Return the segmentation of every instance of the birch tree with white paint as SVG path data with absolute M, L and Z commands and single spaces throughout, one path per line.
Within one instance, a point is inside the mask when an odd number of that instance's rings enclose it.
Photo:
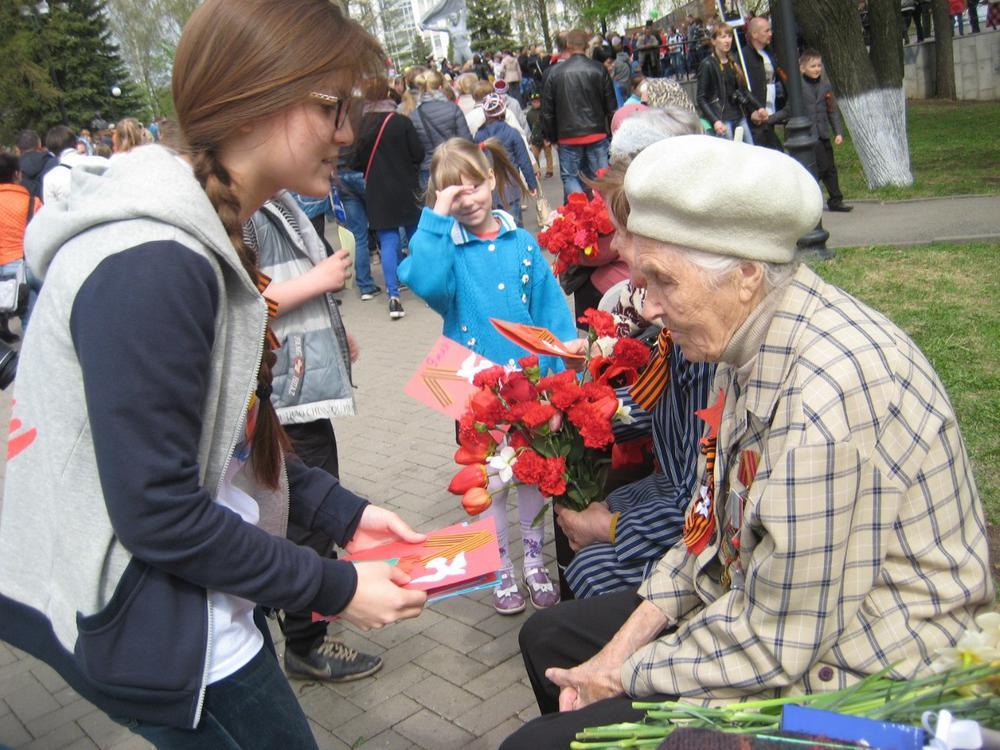
M 906 104 L 903 86 L 903 57 L 899 0 L 868 0 L 869 17 L 871 22 L 871 47 L 866 48 L 856 3 L 852 0 L 794 0 L 795 15 L 804 41 L 820 52 L 870 188 L 912 185 L 912 179 L 906 127 Z

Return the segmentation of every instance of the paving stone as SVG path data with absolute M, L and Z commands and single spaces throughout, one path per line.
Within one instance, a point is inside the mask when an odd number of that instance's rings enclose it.
M 406 689 L 404 694 L 414 699 L 440 716 L 453 720 L 482 702 L 479 698 L 457 686 L 435 675 L 431 675 L 425 680 Z
M 466 656 L 443 645 L 440 645 L 430 651 L 417 657 L 416 663 L 437 675 L 456 685 L 463 685 L 470 680 L 486 671 L 488 667 L 480 662 Z
M 25 722 L 26 727 L 33 737 L 41 737 L 49 734 L 64 724 L 74 722 L 78 719 L 88 715 L 95 710 L 94 706 L 83 698 L 79 698 L 74 702 L 43 714 L 32 720 Z
M 0 642 L 0 667 L 5 666 L 18 660 L 18 658 L 7 644 Z
M 51 693 L 54 693 L 66 687 L 67 683 L 56 671 L 46 664 L 42 662 L 36 661 L 31 668 L 32 673 L 45 689 Z
M 423 709 L 422 705 L 406 695 L 398 694 L 378 704 L 377 709 L 367 711 L 336 728 L 335 732 L 337 736 L 350 745 L 364 745 L 358 741 L 376 736 Z
M 0 668 L 0 698 L 4 698 L 7 695 L 20 689 L 26 674 L 31 680 L 35 680 L 30 674 L 30 670 L 35 662 L 30 656 L 18 657 L 18 660 Z
M 300 699 L 300 704 L 307 715 L 326 729 L 332 731 L 337 727 L 361 713 L 360 709 L 341 696 L 323 686 L 323 689 L 311 691 Z
M 362 745 L 359 746 L 359 750 L 407 750 L 416 747 L 413 742 L 392 730 L 387 730 L 374 737 L 365 741 Z
M 94 742 L 85 736 L 75 741 L 71 744 L 61 750 L 101 750 Z M 152 746 L 146 743 L 145 748 L 152 748 Z
M 373 709 L 384 701 L 402 692 L 410 686 L 426 679 L 430 673 L 414 663 L 407 663 L 387 673 L 383 670 L 371 680 L 366 680 L 364 687 L 350 696 L 351 702 L 366 711 Z
M 467 597 L 455 597 L 442 600 L 431 605 L 436 612 L 445 616 L 473 626 L 495 613 L 494 609 Z
M 456 726 L 451 722 L 426 709 L 395 725 L 394 731 L 406 738 L 419 747 L 429 750 L 447 750 L 463 748 L 467 747 L 473 738 L 469 733 Z
M 482 631 L 455 620 L 443 618 L 441 622 L 424 631 L 427 636 L 455 651 L 464 654 L 469 654 L 478 659 L 478 652 L 492 641 L 492 636 Z
M 36 739 L 29 743 L 19 748 L 19 750 L 59 750 L 86 736 L 78 724 L 71 722 L 64 723 L 54 730 L 43 735 L 35 734 Z
M 129 736 L 121 741 L 109 747 L 108 750 L 155 750 L 152 745 L 140 736 L 129 733 Z
M 5 699 L 12 711 L 24 725 L 49 712 L 59 709 L 60 705 L 38 681 L 31 672 L 19 676 L 20 687 L 15 691 L 7 695 Z
M 70 687 L 68 686 L 54 693 L 53 696 L 63 707 L 80 699 L 80 695 Z
M 526 723 L 540 716 L 540 712 L 537 705 L 533 700 L 530 706 L 518 712 L 517 716 L 522 722 Z
M 79 724 L 89 738 L 100 748 L 116 747 L 120 744 L 136 736 L 123 726 L 111 720 L 103 711 L 96 710 L 90 714 L 77 720 Z
M 506 688 L 497 692 L 478 706 L 456 718 L 455 723 L 476 737 L 482 736 L 534 702 L 533 697 L 526 695 L 519 685 L 511 685 Z
M 491 667 L 502 663 L 511 657 L 520 655 L 518 640 L 519 629 L 512 629 L 495 637 L 476 650 L 474 655 L 476 659 Z
M 412 661 L 421 654 L 431 650 L 439 644 L 420 633 L 391 648 L 382 655 L 384 665 L 383 670 L 391 671 L 402 665 Z
M 319 750 L 349 750 L 350 746 L 335 735 L 320 726 L 316 722 L 309 720 L 310 728 L 318 746 Z
M 519 684 L 525 674 L 523 660 L 518 654 L 463 685 L 466 690 L 482 698 L 488 698 L 499 690 L 503 689 L 512 684 Z M 532 695 L 529 689 L 526 694 Z M 526 689 L 521 684 L 521 690 Z
M 495 637 L 512 630 L 519 631 L 521 627 L 527 619 L 530 613 L 530 606 L 525 612 L 515 615 L 490 617 L 476 624 L 476 628 L 489 634 Z M 488 590 L 480 600 L 482 603 L 486 603 L 492 595 Z
M 510 717 L 501 724 L 483 735 L 473 740 L 468 746 L 468 750 L 496 750 L 504 740 L 524 725 L 517 717 Z
M 367 635 L 371 642 L 377 644 L 385 649 L 390 649 L 436 625 L 445 619 L 441 613 L 426 608 L 418 617 L 399 622 L 376 631 L 371 631 Z
M 12 711 L 4 716 L 0 717 L 0 741 L 4 742 L 12 747 L 17 747 L 31 741 L 32 737 L 21 723 Z

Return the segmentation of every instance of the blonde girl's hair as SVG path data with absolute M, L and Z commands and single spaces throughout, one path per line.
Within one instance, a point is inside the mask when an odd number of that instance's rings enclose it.
M 135 118 L 127 117 L 121 120 L 116 124 L 113 139 L 116 145 L 116 152 L 121 153 L 127 152 L 136 147 L 144 144 L 143 135 L 143 127 Z
M 478 81 L 478 77 L 475 73 L 468 72 L 460 74 L 455 82 L 457 88 L 460 94 L 465 95 L 473 95 L 473 92 Z
M 428 69 L 423 74 L 420 82 L 421 88 L 424 92 L 431 92 L 442 89 L 444 83 L 444 78 L 439 71 L 432 69 Z
M 505 196 L 509 187 L 517 186 L 522 190 L 527 190 L 519 170 L 510 159 L 501 141 L 496 138 L 489 138 L 478 145 L 467 139 L 455 137 L 444 142 L 435 149 L 429 169 L 430 177 L 425 197 L 426 205 L 434 206 L 437 191 L 449 186 L 462 184 L 462 176 L 466 177 L 478 184 L 488 179 L 491 169 L 496 177 L 495 195 L 499 196 L 501 204 L 506 208 Z
M 173 100 L 179 126 L 178 147 L 192 162 L 194 173 L 216 211 L 251 281 L 257 281 L 257 260 L 255 252 L 243 243 L 241 218 L 258 207 L 242 205 L 232 175 L 218 157 L 225 141 L 236 132 L 308 101 L 311 91 L 336 96 L 347 102 L 352 99 L 357 86 L 386 76 L 386 61 L 377 40 L 355 22 L 347 18 L 337 4 L 324 0 L 206 0 L 191 16 L 177 45 L 172 82 Z M 277 488 L 282 468 L 281 451 L 290 447 L 269 398 L 272 367 L 277 358 L 266 346 L 258 376 L 259 411 L 252 444 L 251 463 L 258 482 Z M 361 110 L 360 102 L 354 102 L 350 112 Z

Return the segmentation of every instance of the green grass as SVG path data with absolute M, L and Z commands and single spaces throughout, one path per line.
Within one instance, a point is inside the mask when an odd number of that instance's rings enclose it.
M 955 409 L 989 522 L 1000 525 L 1000 242 L 953 245 L 940 244 L 918 247 L 876 247 L 839 250 L 833 259 L 813 264 L 817 274 L 887 315 L 913 338 L 938 372 Z
M 993 193 L 1000 193 L 1000 149 L 996 136 L 1000 129 L 1000 102 L 946 102 L 909 100 L 907 106 L 908 134 L 914 184 L 906 188 L 884 188 L 874 191 L 869 190 L 859 161 L 849 137 L 845 133 L 845 144 L 834 149 L 843 193 L 847 199 L 876 198 L 886 200 L 925 197 Z

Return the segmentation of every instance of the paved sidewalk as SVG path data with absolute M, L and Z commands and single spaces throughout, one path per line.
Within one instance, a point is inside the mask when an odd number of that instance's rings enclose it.
M 342 639 L 363 650 L 382 655 L 386 667 L 371 678 L 336 686 L 297 681 L 293 683 L 322 748 L 495 748 L 506 735 L 538 713 L 518 654 L 517 633 L 528 614 L 502 618 L 491 609 L 488 591 L 431 605 L 419 618 L 367 634 L 345 629 Z M 385 295 L 364 303 L 350 289 L 342 294 L 344 321 L 361 346 L 361 358 L 355 369 L 360 417 L 336 420 L 344 484 L 362 495 L 398 511 L 417 528 L 429 529 L 464 519 L 457 499 L 444 490 L 455 470 L 453 421 L 422 407 L 402 393 L 403 384 L 440 333 L 440 319 L 409 292 L 403 294 L 406 318 L 390 323 Z M 50 668 L 0 642 L 0 744 L 16 748 L 137 750 L 150 747 L 75 694 Z M 823 214 L 833 246 L 920 242 L 959 236 L 1000 236 L 1000 197 L 962 198 L 893 204 L 859 203 L 851 214 Z M 556 177 L 544 183 L 552 206 L 561 203 L 561 185 Z M 10 393 L 0 394 L 0 417 L 9 418 Z M 533 228 L 533 209 L 528 209 L 529 228 Z M 546 551 L 553 572 L 551 542 Z M 509 516 L 517 529 L 513 505 Z

